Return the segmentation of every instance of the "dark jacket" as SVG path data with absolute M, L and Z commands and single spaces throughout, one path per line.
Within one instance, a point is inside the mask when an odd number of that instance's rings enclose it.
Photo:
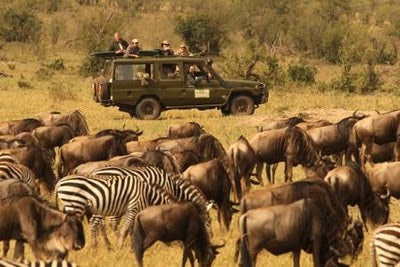
M 194 85 L 192 86 L 196 85 L 202 81 L 202 77 L 197 76 L 193 73 L 190 73 L 190 71 L 187 75 L 187 81 L 189 85 Z
M 109 51 L 117 51 L 121 49 L 120 45 L 121 45 L 123 50 L 126 50 L 129 45 L 128 42 L 122 39 L 119 41 L 115 41 L 115 40 L 111 43 L 109 47 Z
M 126 50 L 124 56 L 125 57 L 130 57 L 128 56 L 132 54 L 136 55 L 139 55 L 139 50 L 140 52 L 141 48 L 137 46 L 129 45 Z

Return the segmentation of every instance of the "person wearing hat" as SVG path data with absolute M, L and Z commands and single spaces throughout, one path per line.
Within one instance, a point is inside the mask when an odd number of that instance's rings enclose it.
M 141 49 L 139 45 L 139 43 L 138 39 L 133 39 L 131 43 L 132 44 L 128 46 L 125 52 L 124 57 L 134 58 L 138 58 L 139 56 L 139 52 Z
M 189 56 L 193 56 L 193 54 L 189 51 L 187 46 L 185 44 L 181 44 L 180 48 L 179 49 L 175 54 L 177 56 L 185 56 L 183 57 Z
M 161 54 L 161 55 L 168 56 L 174 55 L 174 51 L 171 48 L 171 46 L 169 42 L 167 41 L 169 40 L 164 40 L 161 44 L 161 50 L 160 48 Z
M 114 54 L 123 55 L 129 44 L 128 43 L 128 42 L 123 39 L 121 35 L 117 32 L 114 35 L 114 39 L 112 43 L 111 43 L 109 47 L 109 51 L 113 51 L 116 53 Z

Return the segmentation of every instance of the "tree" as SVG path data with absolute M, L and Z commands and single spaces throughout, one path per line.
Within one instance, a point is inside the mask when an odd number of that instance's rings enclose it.
M 7 42 L 11 42 L 15 41 L 20 42 L 29 42 L 27 41 L 37 42 L 40 38 L 42 27 L 42 23 L 32 11 L 27 9 L 22 8 L 18 8 L 13 6 L 4 10 L 0 11 L 0 36 Z

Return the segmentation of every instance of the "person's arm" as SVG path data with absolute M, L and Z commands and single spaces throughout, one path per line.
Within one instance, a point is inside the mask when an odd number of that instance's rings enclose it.
M 187 81 L 189 84 L 190 85 L 195 85 L 195 79 L 191 74 L 187 74 Z

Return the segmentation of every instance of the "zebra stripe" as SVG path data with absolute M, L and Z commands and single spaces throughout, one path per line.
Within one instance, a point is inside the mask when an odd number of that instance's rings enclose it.
M 371 242 L 371 251 L 373 266 L 377 266 L 377 264 L 382 267 L 383 266 L 394 266 L 400 262 L 400 224 L 387 224 L 380 227 L 375 230 Z
M 188 180 L 179 178 L 179 176 L 173 177 L 169 176 L 164 170 L 151 166 L 146 167 L 127 168 L 119 167 L 108 167 L 100 168 L 92 172 L 93 175 L 100 176 L 109 176 L 136 177 L 150 184 L 155 184 L 169 192 L 177 199 L 193 202 L 202 213 L 206 213 L 212 203 L 207 199 L 198 187 L 197 187 Z
M 4 152 L 0 152 L 0 162 L 6 162 L 19 164 L 20 162 L 18 158 L 10 153 Z
M 37 181 L 35 174 L 27 167 L 23 165 L 4 161 L 0 161 L 0 180 L 14 179 L 19 180 L 26 183 L 27 184 L 36 192 L 38 192 L 38 188 Z
M 47 262 L 41 261 L 28 262 L 28 261 L 19 262 L 14 260 L 8 259 L 0 259 L 0 266 L 5 267 L 76 267 L 78 266 L 74 263 L 69 262 L 64 260 L 62 261 L 55 260 Z
M 89 221 L 93 225 L 99 222 L 95 219 L 104 216 L 114 216 L 118 217 L 126 215 L 124 225 L 121 230 L 119 245 L 121 247 L 126 236 L 133 223 L 136 214 L 148 206 L 172 203 L 176 201 L 169 193 L 156 186 L 150 185 L 140 179 L 129 179 L 119 176 L 95 176 L 87 177 L 79 175 L 71 175 L 61 179 L 56 185 L 55 193 L 57 198 L 63 203 L 65 212 L 70 213 L 75 213 L 79 216 L 83 216 L 87 212 L 96 216 Z M 96 225 L 90 227 L 94 230 Z M 95 236 L 95 232 L 92 232 Z

